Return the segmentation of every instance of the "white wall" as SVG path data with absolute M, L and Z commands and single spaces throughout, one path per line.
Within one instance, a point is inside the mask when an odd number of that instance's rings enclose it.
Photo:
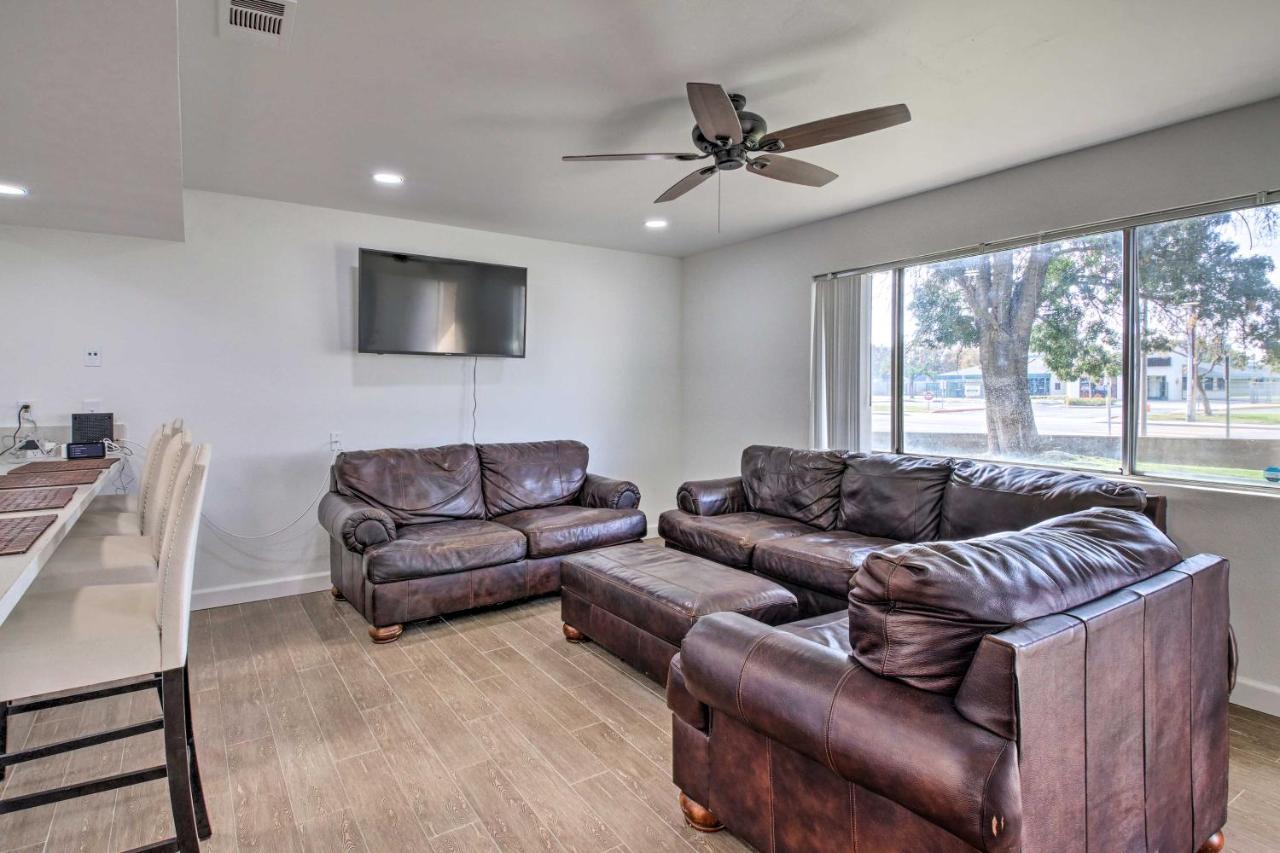
M 424 446 L 471 440 L 470 358 L 359 355 L 354 352 L 356 250 L 363 246 L 529 267 L 527 359 L 479 359 L 477 440 L 484 442 L 573 437 L 590 445 L 592 471 L 636 480 L 652 524 L 660 510 L 672 506 L 679 480 L 679 323 L 681 274 L 678 260 L 325 209 L 191 191 L 185 194 L 187 241 L 180 243 L 28 228 L 0 227 L 0 423 L 12 423 L 11 400 L 34 397 L 41 424 L 66 423 L 86 398 L 99 398 L 140 442 L 164 419 L 182 415 L 198 439 L 215 445 L 206 513 L 226 529 L 251 534 L 273 530 L 296 517 L 327 481 L 329 432 L 342 431 L 346 447 Z M 288 533 L 264 541 L 238 542 L 204 529 L 196 580 L 198 606 L 327 587 L 327 544 L 311 512 Z M 82 367 L 84 348 L 101 347 L 103 367 Z
M 1277 99 L 1017 168 L 685 259 L 683 311 L 683 471 L 691 478 L 735 473 L 741 448 L 753 442 L 803 447 L 808 441 L 809 393 L 810 279 L 829 271 L 883 263 L 990 241 L 1267 190 L 1280 189 L 1280 103 Z M 1280 715 L 1280 620 L 1280 569 L 1276 536 L 1280 499 L 1267 496 L 1160 486 L 1158 491 L 1170 496 L 1170 532 L 1186 552 L 1219 552 L 1232 560 L 1233 613 L 1242 649 L 1241 681 L 1233 700 Z

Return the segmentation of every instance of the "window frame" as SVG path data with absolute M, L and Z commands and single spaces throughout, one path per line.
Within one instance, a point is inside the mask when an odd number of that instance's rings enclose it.
M 1126 392 L 1121 399 L 1123 429 L 1119 477 L 1184 487 L 1249 492 L 1280 497 L 1280 489 L 1270 486 L 1167 475 L 1143 471 L 1138 463 L 1138 439 L 1141 401 L 1145 399 L 1146 357 L 1141 346 L 1141 298 L 1137 266 L 1136 231 L 1140 227 L 1219 213 L 1239 211 L 1280 203 L 1280 189 L 1235 197 L 995 241 L 975 244 L 942 252 L 831 272 L 813 278 L 869 276 L 879 272 L 892 272 L 891 318 L 892 336 L 890 423 L 892 453 L 904 453 L 905 434 L 902 402 L 905 389 L 903 370 L 905 351 L 905 275 L 907 268 L 1111 232 L 1122 234 L 1122 284 L 1123 326 L 1121 383 Z M 1033 467 L 1077 471 L 1081 469 L 1032 461 Z M 869 338 L 869 312 L 861 317 L 863 338 Z M 941 458 L 935 454 L 913 452 L 913 455 Z

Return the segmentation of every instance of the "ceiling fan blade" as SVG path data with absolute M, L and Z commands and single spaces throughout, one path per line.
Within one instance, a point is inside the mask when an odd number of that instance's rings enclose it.
M 772 142 L 779 141 L 783 143 L 782 150 L 791 151 L 839 140 L 883 129 L 907 122 L 912 118 L 905 103 L 865 110 L 819 120 L 769 133 L 761 140 L 761 148 L 765 148 Z
M 691 173 L 680 180 L 656 199 L 654 203 L 661 203 L 673 200 L 683 195 L 703 182 L 717 171 L 715 166 L 709 166 Z
M 782 181 L 814 187 L 824 186 L 837 178 L 837 174 L 822 167 L 803 161 L 774 154 L 757 157 L 748 164 L 748 169 L 756 174 Z
M 743 135 L 741 124 L 732 102 L 722 87 L 716 84 L 690 82 L 686 84 L 689 103 L 697 124 L 703 135 L 709 140 L 726 139 L 734 144 L 742 143 Z
M 562 157 L 562 161 L 571 162 L 594 161 L 621 161 L 644 160 L 674 160 L 689 161 L 701 159 L 709 155 L 697 153 L 625 153 L 623 154 L 567 155 Z

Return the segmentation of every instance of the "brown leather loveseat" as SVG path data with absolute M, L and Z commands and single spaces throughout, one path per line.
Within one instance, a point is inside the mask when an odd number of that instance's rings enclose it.
M 756 445 L 743 450 L 740 477 L 686 482 L 677 492 L 677 508 L 661 515 L 658 532 L 668 545 L 736 568 L 749 569 L 795 593 L 803 617 L 844 609 L 851 576 L 868 553 L 900 543 L 969 538 L 1020 529 L 1035 523 L 1089 507 L 1117 507 L 1145 513 L 1163 529 L 1165 499 L 1147 495 L 1141 488 L 1088 475 L 981 462 L 906 455 L 804 450 Z
M 334 595 L 348 600 L 370 623 L 370 636 L 378 643 L 398 638 L 404 622 L 554 592 L 560 588 L 560 560 L 566 554 L 639 540 L 646 534 L 647 520 L 638 507 L 641 493 L 633 483 L 587 473 L 588 447 L 568 440 L 505 444 L 463 444 L 413 450 L 404 448 L 340 453 L 332 469 L 331 491 L 320 500 L 319 520 L 330 535 L 331 571 Z

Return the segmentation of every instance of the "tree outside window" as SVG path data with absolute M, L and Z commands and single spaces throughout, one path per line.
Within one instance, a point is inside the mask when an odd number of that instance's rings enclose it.
M 904 337 L 904 450 L 1046 462 L 1113 471 L 1120 467 L 1122 426 L 1117 403 L 1129 392 L 1138 408 L 1140 467 L 1148 472 L 1262 483 L 1266 467 L 1280 464 L 1280 248 L 1277 232 L 1280 204 L 1159 223 L 1132 228 L 1138 280 L 1127 283 L 1121 230 L 905 268 L 906 310 Z M 1136 287 L 1140 306 L 1139 374 L 1126 380 L 1123 362 L 1125 286 Z M 945 407 L 919 405 L 918 394 L 946 399 Z M 1205 444 L 1227 437 L 1236 444 Z

